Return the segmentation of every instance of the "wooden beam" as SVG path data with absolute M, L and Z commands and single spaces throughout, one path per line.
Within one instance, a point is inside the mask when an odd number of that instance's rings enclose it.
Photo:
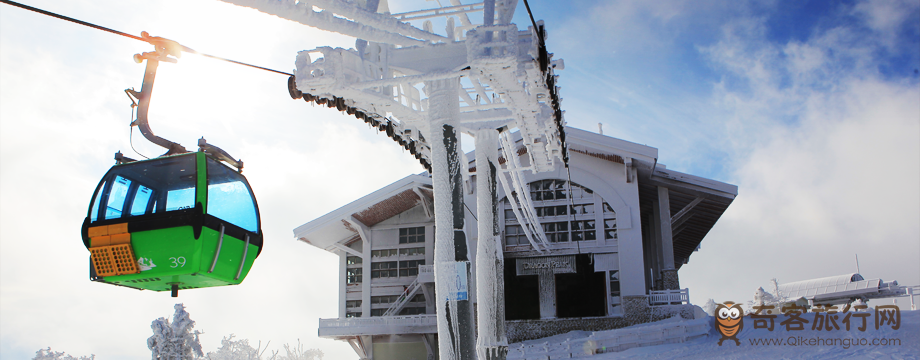
M 352 226 L 358 233 L 358 234 L 364 242 L 365 244 L 368 243 L 369 237 L 368 238 L 369 232 L 369 228 L 360 221 L 353 216 L 349 216 L 349 218 L 344 220 L 352 225 Z
M 672 216 L 670 221 L 673 227 L 675 228 L 681 225 L 685 221 L 689 218 L 688 213 L 703 200 L 703 197 L 697 197 L 689 203 L 682 209 L 678 212 Z
M 662 270 L 671 270 L 675 269 L 674 264 L 674 253 L 672 227 L 669 200 L 669 188 L 658 185 L 658 215 L 657 219 L 659 223 L 657 225 L 660 230 L 660 239 L 661 250 Z
M 364 259 L 364 255 L 356 250 L 350 248 L 343 245 L 339 243 L 333 243 L 331 247 L 359 257 L 363 259 Z
M 412 190 L 419 196 L 420 200 L 428 218 L 428 219 L 432 219 L 433 214 L 432 210 L 428 204 L 427 198 L 426 197 L 422 192 L 420 188 L 416 186 Z

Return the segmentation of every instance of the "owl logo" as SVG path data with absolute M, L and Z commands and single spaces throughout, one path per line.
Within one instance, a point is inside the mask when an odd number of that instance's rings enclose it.
M 721 346 L 724 340 L 735 340 L 736 346 L 740 346 L 740 341 L 735 337 L 740 333 L 743 328 L 743 323 L 742 319 L 743 311 L 740 304 L 736 304 L 730 301 L 723 304 L 719 304 L 715 310 L 715 324 L 718 331 L 722 336 L 719 340 L 718 345 Z

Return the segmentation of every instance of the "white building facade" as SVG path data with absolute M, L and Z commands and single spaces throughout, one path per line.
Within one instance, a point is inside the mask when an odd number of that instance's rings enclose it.
M 528 225 L 518 204 L 525 203 L 526 197 L 505 193 L 503 186 L 498 186 L 499 216 L 505 265 L 504 280 L 507 337 L 511 343 L 577 330 L 604 330 L 652 320 L 675 313 L 688 313 L 688 290 L 680 288 L 677 272 L 737 195 L 737 186 L 669 170 L 658 162 L 657 149 L 573 128 L 565 128 L 570 157 L 568 169 L 557 163 L 555 171 L 523 175 L 538 224 Z M 340 281 L 338 318 L 320 320 L 319 336 L 349 341 L 362 359 L 436 359 L 437 349 L 432 263 L 435 245 L 432 182 L 426 174 L 409 176 L 295 229 L 295 238 L 339 255 L 340 261 L 337 275 Z M 477 236 L 475 178 L 477 165 L 471 161 L 465 178 L 466 230 L 469 249 L 476 249 Z M 545 235 L 546 244 L 523 231 L 526 226 L 539 226 Z M 528 155 L 519 142 L 514 150 L 522 167 L 528 166 Z

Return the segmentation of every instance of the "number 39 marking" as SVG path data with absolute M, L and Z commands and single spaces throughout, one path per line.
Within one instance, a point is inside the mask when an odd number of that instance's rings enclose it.
M 186 261 L 185 257 L 181 256 L 179 257 L 170 257 L 170 261 L 172 262 L 171 268 L 184 267 L 186 263 Z

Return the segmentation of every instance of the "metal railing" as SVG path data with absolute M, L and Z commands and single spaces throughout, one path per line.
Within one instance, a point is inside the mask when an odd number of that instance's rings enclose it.
M 684 304 L 689 304 L 689 288 L 684 288 L 686 289 L 672 290 L 650 291 L 649 298 L 649 304 L 652 305 Z
M 383 316 L 393 316 L 397 314 L 412 298 L 421 288 L 421 284 L 417 276 L 416 279 L 407 287 L 406 291 L 401 294 L 396 301 L 394 301 L 384 314 Z
M 390 326 L 419 325 L 437 325 L 436 315 L 414 315 L 410 316 L 374 317 L 339 318 L 323 319 L 319 319 L 319 328 L 343 328 L 350 327 L 373 326 L 379 325 Z
M 424 283 L 434 283 L 434 274 L 433 265 L 420 265 L 419 268 L 418 278 L 417 278 L 419 282 Z
M 376 317 L 343 318 L 323 319 L 319 319 L 319 327 L 318 332 L 320 337 L 328 337 L 362 335 L 375 335 L 401 333 L 437 333 L 437 315 L 413 315 L 411 316 Z

